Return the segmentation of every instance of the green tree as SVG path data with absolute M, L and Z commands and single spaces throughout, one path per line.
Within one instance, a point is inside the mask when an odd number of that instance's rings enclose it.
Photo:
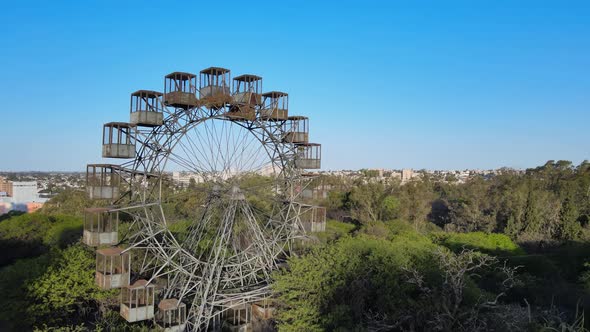
M 382 206 L 380 214 L 380 220 L 386 221 L 395 219 L 399 218 L 400 214 L 400 201 L 396 196 L 392 195 L 388 195 L 384 197 L 382 202 Z
M 385 315 L 394 321 L 413 309 L 407 295 L 413 286 L 405 282 L 404 268 L 413 266 L 424 272 L 434 265 L 429 262 L 433 246 L 429 241 L 419 242 L 400 236 L 394 242 L 362 236 L 354 238 L 344 238 L 329 246 L 314 249 L 306 256 L 289 259 L 289 271 L 285 270 L 275 275 L 276 281 L 273 287 L 279 295 L 280 309 L 277 315 L 280 331 L 311 331 L 364 329 L 371 320 L 370 315 Z
M 41 322 L 49 324 L 79 323 L 92 309 L 96 310 L 98 301 L 113 295 L 113 291 L 102 291 L 96 285 L 94 279 L 94 272 L 95 260 L 93 254 L 86 248 L 81 245 L 75 245 L 62 250 L 58 250 L 52 253 L 52 263 L 43 274 L 27 283 L 26 293 L 31 305 L 27 308 L 27 314 L 34 319 L 38 326 Z
M 99 201 L 93 201 L 89 199 L 85 191 L 71 189 L 67 189 L 49 200 L 40 211 L 46 214 L 57 214 L 83 217 L 84 208 L 94 207 L 92 206 L 94 205 L 106 204 Z
M 410 221 L 416 229 L 420 228 L 427 220 L 428 215 L 431 211 L 431 207 L 435 197 L 431 187 L 431 183 L 427 178 L 420 181 L 413 181 L 400 187 L 399 191 L 400 209 L 400 217 L 405 220 Z
M 352 189 L 349 197 L 351 206 L 351 212 L 353 217 L 363 223 L 380 220 L 383 201 L 387 195 L 384 184 L 378 183 L 368 183 L 366 184 L 359 184 Z
M 579 214 L 575 205 L 573 202 L 572 198 L 568 197 L 563 201 L 562 206 L 560 212 L 560 218 L 561 222 L 559 232 L 559 238 L 562 240 L 573 240 L 578 239 L 581 234 L 582 230 L 580 223 L 578 222 Z
M 27 295 L 27 281 L 37 278 L 44 274 L 51 262 L 50 254 L 46 254 L 39 257 L 26 259 L 17 260 L 15 263 L 0 270 L 0 322 L 4 323 L 9 330 L 31 330 L 31 325 L 35 322 L 35 318 L 27 314 L 27 309 L 30 305 L 30 300 Z

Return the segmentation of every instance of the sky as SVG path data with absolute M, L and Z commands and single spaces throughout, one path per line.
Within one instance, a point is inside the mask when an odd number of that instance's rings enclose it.
M 322 143 L 323 169 L 399 168 L 430 169 L 489 169 L 503 167 L 525 168 L 540 165 L 549 160 L 570 160 L 577 164 L 590 156 L 590 1 L 494 0 L 437 1 L 276 1 L 268 2 L 246 1 L 24 1 L 3 2 L 0 18 L 0 171 L 50 170 L 81 171 L 87 163 L 101 162 L 101 124 L 112 121 L 129 121 L 129 94 L 139 89 L 163 90 L 163 76 L 173 71 L 195 72 L 212 65 L 231 69 L 233 77 L 246 72 L 263 76 L 263 89 L 289 92 L 289 114 L 310 116 L 310 141 Z

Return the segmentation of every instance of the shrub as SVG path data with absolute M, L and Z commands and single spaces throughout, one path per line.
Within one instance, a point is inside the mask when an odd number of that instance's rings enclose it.
M 404 268 L 411 266 L 418 267 L 422 271 L 432 270 L 432 246 L 410 241 L 388 241 L 360 235 L 354 238 L 346 237 L 321 249 L 315 248 L 307 255 L 300 258 L 292 258 L 289 262 L 290 272 L 283 271 L 275 275 L 276 281 L 273 288 L 278 292 L 282 304 L 277 316 L 281 331 L 314 331 L 343 329 L 348 330 L 362 328 L 368 313 L 386 313 L 390 319 L 395 319 L 412 308 L 412 302 L 408 301 L 408 295 L 414 287 L 405 282 Z
M 525 252 L 506 235 L 502 234 L 477 232 L 469 233 L 460 233 L 441 232 L 430 234 L 433 241 L 450 249 L 455 252 L 458 252 L 465 248 L 468 249 L 472 249 L 489 254 L 502 256 L 511 255 L 523 255 Z
M 48 215 L 40 213 L 33 213 L 14 216 L 0 223 L 0 266 L 5 265 L 17 259 L 37 256 L 46 252 L 52 247 L 64 248 L 69 245 L 78 241 L 82 234 L 82 219 L 78 217 L 74 217 L 61 215 Z

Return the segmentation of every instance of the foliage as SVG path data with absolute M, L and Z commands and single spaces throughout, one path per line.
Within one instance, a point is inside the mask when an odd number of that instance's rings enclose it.
M 349 235 L 352 231 L 356 229 L 356 225 L 349 223 L 339 221 L 330 219 L 328 219 L 326 223 L 326 228 L 325 232 L 318 233 L 317 235 L 320 240 L 325 243 L 333 241 L 345 236 Z
M 372 311 L 379 312 L 384 311 L 394 313 L 402 303 L 404 290 L 409 287 L 401 280 L 402 267 L 411 264 L 419 264 L 420 261 L 427 260 L 427 254 L 422 247 L 408 247 L 407 243 L 402 245 L 391 242 L 363 237 L 352 238 L 348 237 L 340 240 L 333 245 L 315 249 L 308 255 L 302 258 L 294 258 L 289 261 L 290 272 L 285 271 L 276 275 L 275 288 L 283 305 L 277 317 L 281 331 L 316 331 L 359 328 L 365 319 L 364 315 Z
M 4 265 L 16 259 L 36 256 L 45 252 L 52 246 L 64 247 L 79 240 L 82 230 L 82 221 L 79 217 L 75 217 L 60 215 L 47 215 L 40 213 L 32 213 L 15 216 L 0 223 L 0 265 Z
M 17 260 L 14 264 L 5 267 L 0 270 L 0 298 L 0 321 L 5 323 L 12 330 L 23 330 L 29 328 L 34 321 L 34 319 L 25 313 L 30 304 L 29 299 L 26 295 L 27 291 L 26 281 L 41 277 L 51 262 L 50 254 L 46 254 L 39 257 L 26 259 Z
M 450 249 L 455 252 L 459 252 L 465 249 L 474 249 L 480 252 L 501 256 L 510 255 L 521 255 L 525 254 L 524 250 L 515 243 L 507 236 L 503 234 L 487 233 L 479 232 L 463 233 L 439 232 L 431 235 L 434 242 L 442 245 Z
M 49 201 L 45 203 L 41 210 L 41 213 L 53 215 L 55 214 L 62 215 L 83 217 L 84 208 L 95 207 L 98 203 L 100 206 L 100 202 L 90 200 L 85 191 L 71 189 L 67 189 L 49 200 Z
M 329 218 L 325 232 L 317 233 L 319 245 L 310 246 L 305 254 L 290 259 L 288 268 L 276 273 L 274 289 L 280 304 L 277 315 L 280 331 L 358 330 L 434 330 L 457 331 L 500 330 L 583 330 L 584 316 L 576 311 L 576 302 L 590 295 L 590 245 L 586 242 L 590 237 L 590 164 L 586 161 L 577 166 L 565 161 L 549 161 L 545 165 L 523 172 L 504 170 L 492 177 L 475 176 L 465 182 L 456 178 L 424 175 L 403 185 L 398 181 L 382 181 L 376 171 L 367 171 L 353 182 L 332 177 L 324 180 L 332 189 L 320 203 L 327 207 Z M 81 191 L 64 191 L 50 201 L 39 213 L 5 216 L 0 223 L 0 300 L 0 321 L 13 330 L 75 331 L 98 330 L 133 331 L 148 330 L 148 325 L 128 324 L 107 304 L 117 302 L 111 297 L 117 292 L 104 292 L 93 286 L 94 257 L 91 251 L 78 244 L 82 229 L 81 211 L 92 204 Z M 165 187 L 164 209 L 170 231 L 180 239 L 185 236 L 193 220 L 201 215 L 206 196 L 202 184 L 192 183 L 186 188 Z M 266 178 L 254 175 L 243 179 L 247 199 L 257 213 L 268 213 Z M 128 231 L 129 223 L 122 223 L 120 238 Z M 208 234 L 202 243 L 205 247 L 215 234 Z
M 51 323 L 65 321 L 73 317 L 80 318 L 87 314 L 90 308 L 96 307 L 94 302 L 105 298 L 112 294 L 100 290 L 95 284 L 93 271 L 95 263 L 93 254 L 87 249 L 81 245 L 74 245 L 63 250 L 54 252 L 51 264 L 42 276 L 30 281 L 27 286 L 27 294 L 31 301 L 31 305 L 27 309 L 28 315 L 39 321 Z
M 470 232 L 503 233 L 530 248 L 545 247 L 568 241 L 583 241 L 590 238 L 590 163 L 585 161 L 576 167 L 567 161 L 548 161 L 545 165 L 521 172 L 505 169 L 491 177 L 474 176 L 465 182 L 447 181 L 445 177 L 436 178 L 422 174 L 422 178 L 402 184 L 396 181 L 378 180 L 373 173 L 368 173 L 351 183 L 335 177 L 326 177 L 324 181 L 334 188 L 323 203 L 327 206 L 330 215 L 344 221 L 347 215 L 362 224 L 395 219 L 402 219 L 411 223 L 417 231 L 422 229 L 431 222 L 450 232 Z
M 332 244 L 314 249 L 306 256 L 289 259 L 289 269 L 275 274 L 274 289 L 281 305 L 277 314 L 279 331 L 372 330 L 462 330 L 467 331 L 483 322 L 484 317 L 476 317 L 473 307 L 486 304 L 500 296 L 491 296 L 488 292 L 504 292 L 513 285 L 514 270 L 507 267 L 494 267 L 498 261 L 491 256 L 473 251 L 465 251 L 455 254 L 429 241 L 427 237 L 405 230 L 391 236 L 390 240 L 360 234 L 355 237 L 345 237 Z M 488 324 L 494 321 L 491 313 L 486 319 Z M 485 279 L 485 285 L 476 283 Z
M 114 295 L 116 291 L 102 291 L 94 283 L 94 256 L 90 250 L 79 244 L 63 249 L 55 248 L 50 252 L 36 258 L 20 260 L 0 271 L 0 282 L 3 286 L 0 290 L 0 320 L 9 323 L 13 329 L 25 329 L 35 326 L 47 329 L 47 325 L 52 326 L 59 326 L 63 324 L 79 324 L 96 310 L 98 301 L 102 301 Z
M 586 290 L 590 291 L 590 262 L 588 262 L 584 264 L 584 266 L 585 270 L 582 272 L 579 278 L 579 280 L 583 285 L 583 286 Z
M 387 195 L 387 194 L 383 185 L 379 183 L 369 183 L 356 186 L 351 190 L 349 198 L 351 207 L 352 217 L 362 222 L 368 222 L 382 220 L 383 208 L 384 208 L 383 203 Z

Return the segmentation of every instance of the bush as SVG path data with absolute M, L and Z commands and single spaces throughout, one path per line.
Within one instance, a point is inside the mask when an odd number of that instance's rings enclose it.
M 0 266 L 5 265 L 17 259 L 37 256 L 46 252 L 52 247 L 64 248 L 69 245 L 78 241 L 82 234 L 82 227 L 83 223 L 81 218 L 59 215 L 48 215 L 40 213 L 33 213 L 14 216 L 0 223 Z
M 366 321 L 366 313 L 385 313 L 392 319 L 396 319 L 408 310 L 412 310 L 412 303 L 408 301 L 408 294 L 412 292 L 413 286 L 405 282 L 404 268 L 412 266 L 417 267 L 422 271 L 432 270 L 433 265 L 431 256 L 433 245 L 416 244 L 411 241 L 390 241 L 375 239 L 361 235 L 354 238 L 346 237 L 321 249 L 316 248 L 304 257 L 289 259 L 290 272 L 284 271 L 275 275 L 276 281 L 273 288 L 280 294 L 279 298 L 282 304 L 277 316 L 281 331 L 294 331 L 351 330 L 362 328 Z M 424 273 L 429 276 L 433 273 Z
M 95 261 L 93 253 L 83 245 L 75 245 L 62 250 L 57 250 L 51 253 L 51 264 L 42 275 L 26 283 L 26 293 L 30 303 L 27 309 L 27 316 L 32 317 L 38 322 L 55 324 L 66 323 L 81 323 L 87 313 L 96 310 L 97 302 L 113 295 L 117 291 L 104 291 L 99 289 L 94 280 L 94 271 Z
M 42 213 L 50 215 L 65 215 L 83 217 L 84 208 L 92 207 L 97 204 L 106 204 L 95 200 L 90 200 L 84 190 L 67 189 L 49 200 L 49 201 L 45 203 L 41 210 Z
M 306 255 L 290 258 L 289 269 L 275 273 L 274 291 L 278 299 L 277 323 L 280 331 L 325 331 L 388 330 L 426 330 L 469 331 L 482 326 L 493 326 L 497 330 L 506 330 L 510 324 L 528 324 L 517 317 L 507 323 L 498 318 L 504 308 L 500 305 L 480 311 L 484 303 L 494 302 L 512 288 L 515 282 L 514 269 L 502 265 L 496 258 L 474 250 L 462 250 L 456 254 L 444 247 L 433 243 L 430 238 L 413 230 L 412 226 L 401 221 L 386 224 L 377 222 L 367 224 L 354 236 L 347 236 L 324 246 L 312 248 Z
M 334 241 L 342 237 L 350 234 L 356 229 L 356 225 L 350 223 L 333 220 L 329 219 L 326 223 L 326 232 L 317 233 L 317 237 L 323 242 L 325 243 L 329 242 Z
M 492 233 L 490 234 L 481 232 L 461 233 L 440 232 L 431 234 L 432 241 L 450 249 L 455 252 L 458 252 L 464 249 L 472 249 L 489 254 L 501 256 L 512 255 L 521 255 L 525 254 L 524 250 L 511 240 L 507 235 Z
M 27 294 L 26 283 L 27 281 L 43 275 L 50 264 L 51 258 L 48 253 L 37 258 L 17 260 L 15 263 L 0 270 L 0 301 L 0 321 L 5 323 L 11 330 L 28 330 L 33 322 L 33 318 L 25 314 L 30 304 Z

